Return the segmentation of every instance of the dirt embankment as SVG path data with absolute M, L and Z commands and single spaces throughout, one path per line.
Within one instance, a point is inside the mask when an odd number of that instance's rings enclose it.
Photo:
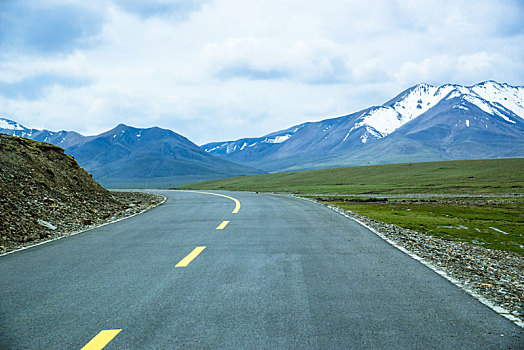
M 18 248 L 22 246 L 64 235 L 121 217 L 127 216 L 159 203 L 164 198 L 160 196 L 141 193 L 110 192 L 102 187 L 70 156 L 65 154 L 62 148 L 46 143 L 37 142 L 32 140 L 0 134 L 0 253 Z

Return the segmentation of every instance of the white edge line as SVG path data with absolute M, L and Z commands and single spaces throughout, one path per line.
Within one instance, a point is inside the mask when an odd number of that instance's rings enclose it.
M 483 304 L 502 316 L 508 319 L 518 326 L 524 329 L 524 321 L 510 314 L 508 310 L 494 304 L 483 296 L 463 284 L 455 278 L 449 275 L 442 269 L 436 265 L 428 261 L 409 251 L 373 228 L 361 221 L 344 213 L 340 208 L 327 204 L 326 207 L 360 224 L 393 246 L 417 261 L 423 264 L 432 270 L 476 299 Z M 302 197 L 294 196 L 295 198 L 299 198 L 318 204 L 319 203 L 311 199 Z
M 77 235 L 83 233 L 111 224 L 130 218 L 143 213 L 149 210 L 161 205 L 167 200 L 166 196 L 160 195 L 165 198 L 158 204 L 154 206 L 145 208 L 141 211 L 131 215 L 116 219 L 116 220 L 106 222 L 97 226 L 92 227 L 79 231 L 73 232 L 73 233 L 58 237 L 48 240 L 31 245 L 20 248 L 15 250 L 0 254 L 0 258 L 1 257 L 18 252 L 31 248 L 55 241 L 65 238 Z

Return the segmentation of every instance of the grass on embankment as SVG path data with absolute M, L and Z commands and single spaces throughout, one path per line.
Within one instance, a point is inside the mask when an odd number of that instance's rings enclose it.
M 524 217 L 523 213 L 524 199 L 515 199 L 500 201 L 481 199 L 448 199 L 443 200 L 383 199 L 379 200 L 375 199 L 336 197 L 321 197 L 316 199 L 326 202 L 368 217 L 375 220 L 395 225 L 450 240 L 465 241 L 488 248 L 515 252 L 524 256 Z
M 236 190 L 282 192 L 303 194 L 384 194 L 431 193 L 469 194 L 493 194 L 524 193 L 524 158 L 516 159 L 500 159 L 432 162 L 379 165 L 326 169 L 307 171 L 248 176 L 208 181 L 190 184 L 178 187 L 180 189 L 223 190 Z

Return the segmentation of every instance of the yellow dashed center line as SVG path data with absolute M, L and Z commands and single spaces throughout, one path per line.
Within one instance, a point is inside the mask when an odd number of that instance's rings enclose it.
M 99 350 L 104 348 L 121 330 L 122 329 L 115 329 L 111 330 L 103 330 L 96 335 L 91 341 L 84 346 L 81 350 Z
M 220 230 L 221 230 L 225 228 L 230 221 L 224 221 L 215 229 Z
M 204 246 L 201 246 L 197 247 L 189 254 L 176 265 L 174 266 L 177 267 L 185 267 L 203 251 L 206 247 Z
M 117 334 L 121 332 L 121 329 L 114 329 L 112 330 L 102 330 L 90 341 L 80 350 L 100 350 L 104 348 Z M 176 263 L 175 267 L 185 267 L 191 263 L 206 247 L 204 246 L 197 247 L 177 264 Z M 218 196 L 227 198 L 233 200 L 235 203 L 235 207 L 232 212 L 234 214 L 238 213 L 240 209 L 241 205 L 239 201 L 232 197 L 225 195 L 207 192 L 193 191 L 186 191 L 191 192 L 200 193 Z M 229 223 L 231 221 L 224 221 L 215 229 L 220 230 L 225 228 Z
M 237 214 L 240 209 L 241 205 L 239 201 L 236 199 L 232 197 L 225 195 L 215 193 L 196 191 L 188 190 L 184 190 L 184 192 L 202 193 L 203 194 L 213 195 L 222 197 L 227 198 L 234 201 L 235 203 L 235 207 L 232 213 Z

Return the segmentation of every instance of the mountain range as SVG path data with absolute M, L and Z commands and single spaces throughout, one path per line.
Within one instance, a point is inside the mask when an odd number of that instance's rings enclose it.
M 488 81 L 471 86 L 448 84 L 438 87 L 425 84 L 419 84 L 408 89 L 382 105 L 370 107 L 355 113 L 335 118 L 301 124 L 257 138 L 247 138 L 231 141 L 207 143 L 201 147 L 207 152 L 234 162 L 274 172 L 345 166 L 421 161 L 519 157 L 524 157 L 524 87 Z
M 279 172 L 343 166 L 445 160 L 524 157 L 524 87 L 488 81 L 471 86 L 448 84 L 441 86 L 419 84 L 408 89 L 380 106 L 373 106 L 349 115 L 296 125 L 261 137 L 209 143 L 200 147 L 173 131 L 156 127 L 141 129 L 121 124 L 111 130 L 95 136 L 85 136 L 73 131 L 53 131 L 30 129 L 11 120 L 0 118 L 0 132 L 55 144 L 65 149 L 66 153 L 72 156 L 102 184 L 109 187 L 163 187 L 202 180 L 267 172 Z
M 80 165 L 92 174 L 93 178 L 106 187 L 167 187 L 189 182 L 211 179 L 262 173 L 262 171 L 233 163 L 213 156 L 207 153 L 186 138 L 170 130 L 155 127 L 143 129 L 136 128 L 120 124 L 111 130 L 95 136 L 85 136 L 73 131 L 54 131 L 30 129 L 11 120 L 0 118 L 0 133 L 29 138 L 38 141 L 52 143 L 65 149 L 66 153 L 74 157 Z

